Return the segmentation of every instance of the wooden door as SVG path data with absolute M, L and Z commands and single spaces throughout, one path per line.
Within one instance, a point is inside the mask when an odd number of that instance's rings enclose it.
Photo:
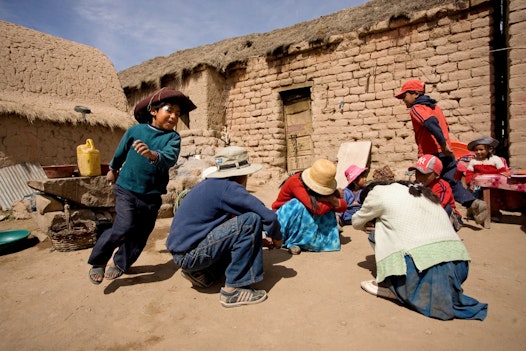
M 290 172 L 304 169 L 310 167 L 313 161 L 314 155 L 312 137 L 312 116 L 311 109 L 310 88 L 302 88 L 290 91 L 282 92 L 281 94 L 283 101 L 287 143 L 287 171 Z

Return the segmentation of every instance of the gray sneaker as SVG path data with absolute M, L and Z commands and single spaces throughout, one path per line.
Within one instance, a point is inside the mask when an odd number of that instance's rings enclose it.
M 234 307 L 251 304 L 256 304 L 262 302 L 267 299 L 267 293 L 263 290 L 257 290 L 249 288 L 237 288 L 232 292 L 227 292 L 221 287 L 220 296 L 220 302 L 222 306 L 227 308 Z
M 480 225 L 483 225 L 488 215 L 486 203 L 483 200 L 477 199 L 475 200 L 474 200 L 470 207 L 470 210 L 471 208 L 476 223 Z

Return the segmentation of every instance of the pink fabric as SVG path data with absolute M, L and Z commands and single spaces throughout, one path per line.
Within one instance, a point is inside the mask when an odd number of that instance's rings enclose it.
M 499 174 L 478 174 L 473 177 L 472 184 L 478 186 L 488 188 L 494 188 L 506 190 L 516 191 L 526 193 L 526 177 L 509 177 Z

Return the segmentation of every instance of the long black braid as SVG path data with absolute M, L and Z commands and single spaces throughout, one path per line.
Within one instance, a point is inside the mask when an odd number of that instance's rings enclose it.
M 415 183 L 408 181 L 375 181 L 367 185 L 362 191 L 360 195 L 360 202 L 363 203 L 368 194 L 375 186 L 380 185 L 388 185 L 394 183 L 396 183 L 407 186 L 409 189 L 409 193 L 414 196 L 417 197 L 423 196 L 428 199 L 433 203 L 440 204 L 440 200 L 438 196 L 432 192 L 430 188 L 427 187 L 420 183 Z

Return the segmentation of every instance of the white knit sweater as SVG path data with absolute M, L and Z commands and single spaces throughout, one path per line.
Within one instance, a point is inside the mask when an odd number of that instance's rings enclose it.
M 379 185 L 369 192 L 361 208 L 352 218 L 352 224 L 355 229 L 364 230 L 367 222 L 376 219 L 375 228 L 375 254 L 377 269 L 377 281 L 381 283 L 388 275 L 406 275 L 405 254 L 410 255 L 420 272 L 439 263 L 460 260 L 470 261 L 470 257 L 465 247 L 452 226 L 446 212 L 440 205 L 432 202 L 423 196 L 417 197 L 410 194 L 408 187 L 397 183 L 388 185 Z

